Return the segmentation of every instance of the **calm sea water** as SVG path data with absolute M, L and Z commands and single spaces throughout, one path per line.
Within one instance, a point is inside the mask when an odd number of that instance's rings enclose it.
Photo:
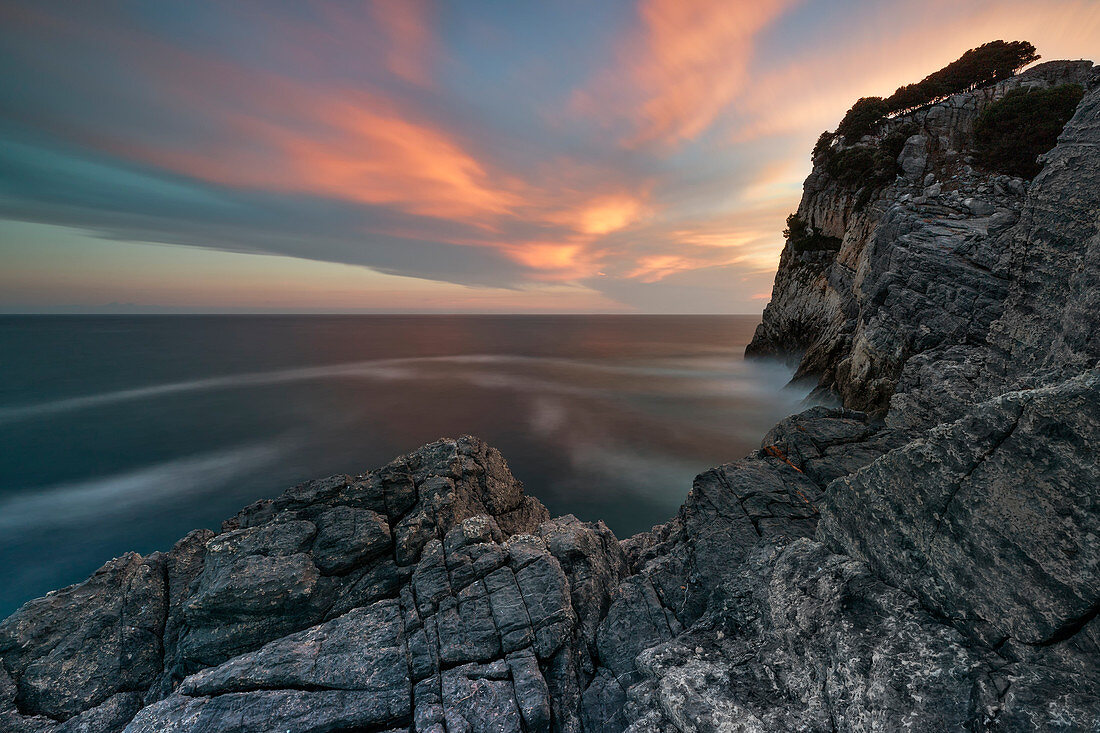
M 803 394 L 782 389 L 790 374 L 779 365 L 743 361 L 742 354 L 758 317 L 681 316 L 98 316 L 94 317 L 0 317 L 0 617 L 50 589 L 81 580 L 106 560 L 127 551 L 165 549 L 191 528 L 212 527 L 256 498 L 273 496 L 303 479 L 369 470 L 438 437 L 474 433 L 502 450 L 514 472 L 554 515 L 571 512 L 584 519 L 604 519 L 621 538 L 668 519 L 682 502 L 696 473 L 751 451 L 771 424 L 793 411 Z

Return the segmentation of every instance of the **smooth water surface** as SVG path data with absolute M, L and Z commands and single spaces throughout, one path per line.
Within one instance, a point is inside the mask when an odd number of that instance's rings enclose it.
M 92 316 L 87 317 L 0 317 L 0 618 L 31 597 L 84 578 L 105 561 L 126 551 L 166 550 L 191 528 L 212 527 L 257 498 L 272 496 L 303 480 L 338 473 L 360 473 L 444 435 L 476 434 L 502 450 L 516 476 L 556 515 L 570 512 L 584 519 L 604 519 L 621 538 L 671 518 L 700 470 L 741 457 L 757 446 L 765 430 L 795 409 L 803 394 L 782 389 L 790 373 L 779 365 L 742 360 L 757 316 Z

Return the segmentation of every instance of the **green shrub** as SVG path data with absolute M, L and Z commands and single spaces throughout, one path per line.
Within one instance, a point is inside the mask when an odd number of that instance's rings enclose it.
M 884 99 L 880 97 L 865 97 L 858 100 L 848 111 L 835 132 L 849 142 L 855 141 L 872 132 L 874 128 L 890 111 Z
M 820 155 L 828 150 L 836 138 L 835 134 L 827 131 L 822 133 L 821 133 L 813 149 L 812 158 L 816 159 Z
M 876 192 L 893 182 L 900 171 L 897 160 L 908 138 L 917 132 L 917 126 L 910 123 L 896 127 L 875 144 L 863 144 L 837 150 L 827 148 L 823 151 L 825 172 L 844 187 L 862 191 L 856 201 L 856 208 L 862 208 Z
M 894 163 L 894 167 L 891 169 L 893 173 L 897 174 L 896 164 L 896 160 L 901 153 L 907 140 L 919 131 L 918 125 L 911 123 L 906 123 L 899 126 L 887 134 L 880 143 L 880 147 L 883 157 Z
M 803 221 L 795 212 L 787 217 L 787 227 L 783 232 L 784 237 L 788 240 L 794 252 L 798 253 L 814 251 L 839 251 L 842 241 L 838 238 L 824 235 L 818 232 Z
M 1017 89 L 987 107 L 976 122 L 974 131 L 976 156 L 980 164 L 989 170 L 1030 179 L 1042 169 L 1036 158 L 1054 147 L 1058 136 L 1075 111 L 1085 92 L 1080 85 L 1068 84 L 1046 89 Z
M 874 147 L 866 145 L 860 145 L 833 152 L 827 159 L 825 169 L 828 175 L 836 180 L 843 186 L 851 188 L 856 188 L 860 187 L 873 176 L 876 168 L 876 152 Z
M 876 144 L 862 144 L 826 153 L 825 169 L 828 174 L 844 186 L 854 188 L 868 187 L 877 188 L 891 183 L 898 173 L 897 159 L 907 139 L 918 130 L 914 124 L 903 125 L 892 131 Z

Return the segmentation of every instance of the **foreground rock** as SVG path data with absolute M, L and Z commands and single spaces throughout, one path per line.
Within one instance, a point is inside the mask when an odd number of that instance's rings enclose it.
M 1046 645 L 1071 635 L 1100 610 L 1100 548 L 1095 531 L 1100 522 L 1096 445 L 1091 439 L 1100 434 L 1100 370 L 1094 370 L 1058 386 L 1013 393 L 981 405 L 959 421 L 936 429 L 831 486 L 822 506 L 823 520 L 818 530 L 832 548 L 868 562 L 880 577 L 920 598 L 927 607 L 994 647 L 1010 639 L 1033 645 Z
M 842 244 L 838 252 L 784 253 L 772 302 L 754 341 L 754 352 L 789 355 L 844 407 L 813 407 L 776 425 L 752 455 L 700 474 L 675 518 L 621 543 L 605 525 L 549 515 L 511 474 L 499 453 L 473 437 L 437 441 L 370 473 L 313 481 L 246 508 L 216 531 L 195 530 L 166 553 L 113 559 L 87 581 L 30 602 L 0 624 L 0 730 L 52 733 L 330 731 L 1100 731 L 1100 467 L 1100 345 L 1096 306 L 1100 283 L 1100 87 L 1090 63 L 1059 63 L 920 110 L 920 129 L 901 151 L 901 177 L 864 204 L 816 167 L 799 212 Z M 1031 183 L 977 172 L 965 161 L 969 129 L 982 104 L 1014 86 L 1058 84 L 1071 78 L 1089 89 L 1040 175 Z
M 244 510 L 219 533 L 194 532 L 165 555 L 116 559 L 86 582 L 30 603 L 0 625 L 5 731 L 589 731 L 1050 729 L 1089 730 L 1100 724 L 1098 593 L 1086 545 L 1075 554 L 996 532 L 1001 563 L 971 551 L 999 515 L 976 507 L 1025 486 L 1038 486 L 1034 501 L 1062 501 L 1087 467 L 1080 445 L 1100 439 L 1094 412 L 1100 376 L 1088 375 L 1061 386 L 1009 395 L 976 409 L 973 417 L 891 450 L 898 437 L 880 422 L 850 410 L 816 408 L 779 424 L 752 456 L 700 475 L 679 515 L 667 525 L 620 543 L 606 527 L 566 517 L 553 520 L 521 491 L 497 453 L 474 438 L 440 441 L 371 474 L 313 482 Z M 936 472 L 966 481 L 954 500 L 961 509 L 948 519 L 921 487 L 947 485 Z M 1054 473 L 993 470 L 1009 442 Z M 1096 507 L 1081 499 L 1076 536 L 1100 535 Z M 912 554 L 917 538 L 966 544 L 966 551 L 926 549 L 931 559 Z M 886 490 L 908 486 L 917 500 L 909 518 L 882 509 L 906 504 Z M 1011 439 L 990 428 L 987 443 L 971 442 L 979 423 L 995 426 L 1016 420 Z M 431 528 L 400 549 L 408 517 Z M 1064 430 L 1043 430 L 1042 425 L 1080 411 L 1084 416 Z M 1027 570 L 1045 553 L 1062 553 L 1046 573 Z M 394 514 L 367 508 L 407 494 Z M 129 628 L 128 619 L 161 618 L 161 626 Z M 442 508 L 428 520 L 424 502 Z M 1011 639 L 987 630 L 1014 629 Z

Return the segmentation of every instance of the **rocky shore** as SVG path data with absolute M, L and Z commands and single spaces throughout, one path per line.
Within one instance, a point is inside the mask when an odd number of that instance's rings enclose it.
M 1100 122 L 1100 69 L 1087 62 L 1054 62 L 888 121 L 878 135 L 909 125 L 896 180 L 873 192 L 840 184 L 817 158 L 797 214 L 837 247 L 784 251 L 772 298 L 748 353 L 788 358 L 825 402 L 776 424 L 752 455 L 698 475 L 679 513 L 663 526 L 621 541 L 603 524 L 556 517 L 523 491 L 499 452 L 473 437 L 437 441 L 369 473 L 316 480 L 246 508 L 215 531 L 196 529 L 167 552 L 116 557 L 85 581 L 30 602 L 0 624 L 0 730 L 44 733 L 334 731 L 1100 731 Z M 969 147 L 982 108 L 1017 87 L 1084 86 L 1085 96 L 1033 181 L 988 173 L 975 166 Z

